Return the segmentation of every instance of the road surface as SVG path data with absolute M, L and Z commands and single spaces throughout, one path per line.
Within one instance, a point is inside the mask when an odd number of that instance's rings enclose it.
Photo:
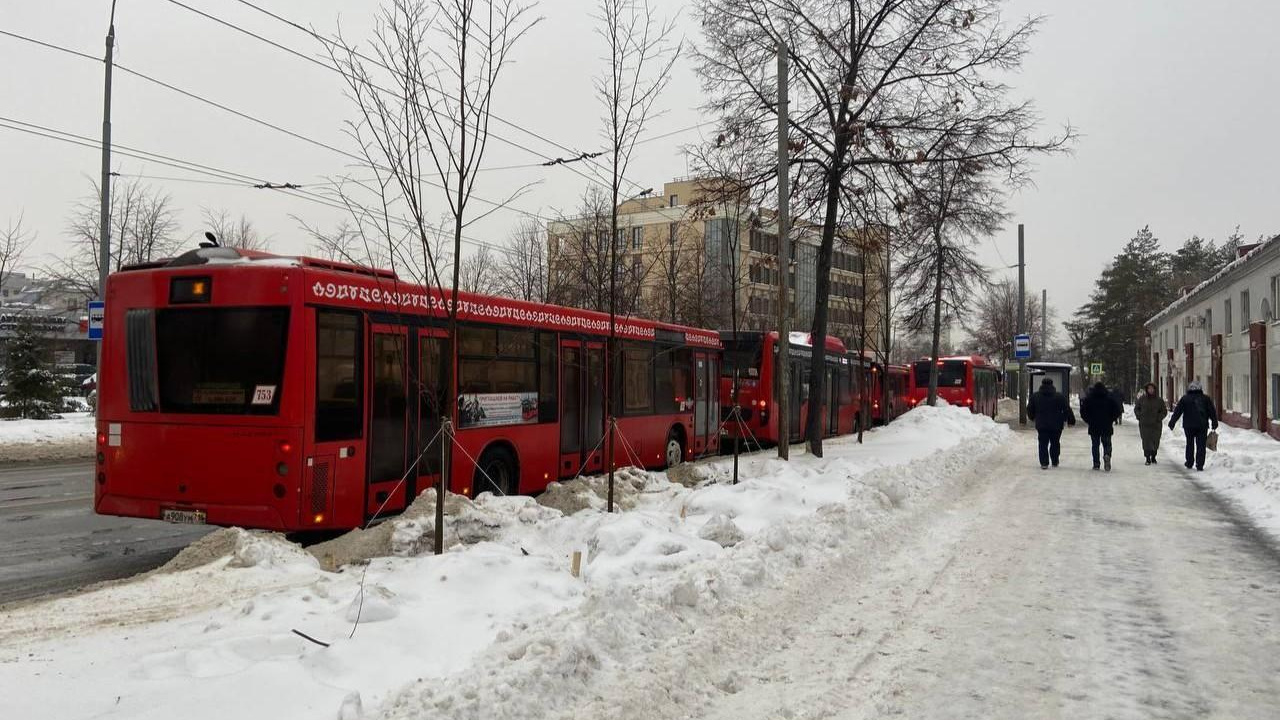
M 1280 553 L 1196 486 L 1168 447 L 1162 464 L 1144 467 L 1134 423 L 1118 428 L 1114 472 L 1091 472 L 1087 436 L 1078 428 L 1064 436 L 1064 467 L 1040 471 L 1031 433 L 1021 432 L 948 496 L 904 519 L 895 539 L 801 571 L 792 582 L 691 635 L 678 649 L 598 695 L 623 700 L 628 718 L 695 717 L 723 720 L 790 718 L 874 719 L 1176 718 L 1271 719 L 1280 716 Z
M 0 604 L 80 587 L 95 582 L 125 577 L 161 565 L 191 541 L 210 531 L 206 528 L 192 528 L 153 521 L 97 516 L 92 511 L 92 465 L 88 463 L 68 463 L 49 465 L 20 465 L 0 467 L 0 576 Z

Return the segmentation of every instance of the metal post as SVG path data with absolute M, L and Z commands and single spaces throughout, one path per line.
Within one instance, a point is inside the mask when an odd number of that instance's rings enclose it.
M 436 483 L 435 525 L 433 534 L 434 554 L 438 555 L 444 553 L 444 499 L 447 494 L 446 479 L 451 477 L 452 447 L 454 437 L 451 414 L 449 410 L 447 415 L 442 419 L 441 440 L 441 470 Z
M 1018 334 L 1024 334 L 1026 330 L 1025 319 L 1025 268 L 1024 245 L 1024 226 L 1021 222 L 1018 226 L 1018 286 L 1019 290 L 1018 319 Z M 1026 370 L 1026 360 L 1021 360 L 1019 364 L 1018 390 L 1019 418 L 1020 425 L 1026 425 L 1026 392 L 1029 380 Z
M 778 157 L 777 181 L 778 185 L 778 230 L 779 286 L 778 351 L 775 365 L 778 377 L 778 396 L 777 400 L 779 437 L 778 457 L 789 460 L 790 427 L 789 416 L 790 375 L 789 340 L 790 325 L 789 320 L 790 289 L 789 284 L 790 256 L 789 231 L 788 92 L 788 49 L 780 37 L 777 43 Z
M 111 107 L 114 31 L 114 19 L 115 1 L 113 0 L 108 31 L 105 42 L 106 47 L 104 61 L 105 68 L 101 158 L 100 195 L 99 262 L 98 299 L 105 300 L 107 279 L 110 271 L 110 199 Z M 101 340 L 97 344 L 97 377 L 98 397 L 101 398 L 102 378 L 102 344 Z
M 1046 360 L 1047 342 L 1047 289 L 1042 289 L 1042 301 L 1040 310 L 1041 314 L 1041 348 L 1038 352 L 1038 357 L 1042 360 Z
M 743 423 L 739 403 L 739 370 L 735 366 L 732 379 L 732 404 L 731 416 L 738 425 L 737 434 L 734 439 L 733 450 L 733 475 L 732 484 L 738 484 L 739 476 L 739 446 L 742 439 Z

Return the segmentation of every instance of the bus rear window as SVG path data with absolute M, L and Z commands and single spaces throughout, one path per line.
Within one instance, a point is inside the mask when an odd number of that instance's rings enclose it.
M 939 367 L 938 387 L 965 387 L 966 364 L 962 361 L 943 361 Z M 928 388 L 930 377 L 930 361 L 921 361 L 914 364 L 916 386 L 922 388 Z
M 161 411 L 177 413 L 272 415 L 277 413 L 282 387 L 288 320 L 288 307 L 224 308 L 163 309 L 156 313 L 156 341 Z

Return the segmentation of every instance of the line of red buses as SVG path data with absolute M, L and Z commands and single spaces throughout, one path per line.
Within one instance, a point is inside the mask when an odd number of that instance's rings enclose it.
M 616 320 L 618 369 L 608 367 L 607 314 L 460 292 L 456 351 L 450 353 L 446 330 L 448 293 L 404 282 L 391 272 L 336 262 L 216 247 L 193 250 L 174 259 L 125 268 L 108 279 L 97 431 L 95 511 L 104 514 L 292 531 L 347 529 L 401 510 L 440 477 L 442 417 L 451 416 L 456 430 L 450 492 L 539 493 L 549 482 L 605 470 L 605 383 L 612 383 L 617 398 L 617 464 L 657 469 L 719 451 L 722 434 L 734 439 L 738 423 L 726 422 L 736 369 L 745 425 L 757 442 L 776 443 L 776 333 L 728 334 L 628 317 Z M 872 417 L 862 418 L 859 361 L 835 338 L 826 343 L 826 401 L 810 403 L 807 376 L 812 349 L 805 335 L 792 334 L 792 440 L 798 440 L 808 411 L 819 408 L 827 435 L 852 433 L 864 422 L 887 422 L 916 402 L 908 368 L 872 366 Z M 958 387 L 986 388 L 982 371 L 966 371 Z M 891 386 L 889 407 L 880 407 L 882 382 Z M 445 391 L 446 362 L 457 384 Z

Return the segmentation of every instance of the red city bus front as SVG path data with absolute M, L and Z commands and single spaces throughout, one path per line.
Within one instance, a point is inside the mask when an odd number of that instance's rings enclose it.
M 303 374 L 298 298 L 298 267 L 265 264 L 259 272 L 243 276 L 234 264 L 199 264 L 115 273 L 108 281 L 97 429 L 95 509 L 98 513 L 161 519 L 171 521 L 284 529 L 298 525 L 303 452 Z

